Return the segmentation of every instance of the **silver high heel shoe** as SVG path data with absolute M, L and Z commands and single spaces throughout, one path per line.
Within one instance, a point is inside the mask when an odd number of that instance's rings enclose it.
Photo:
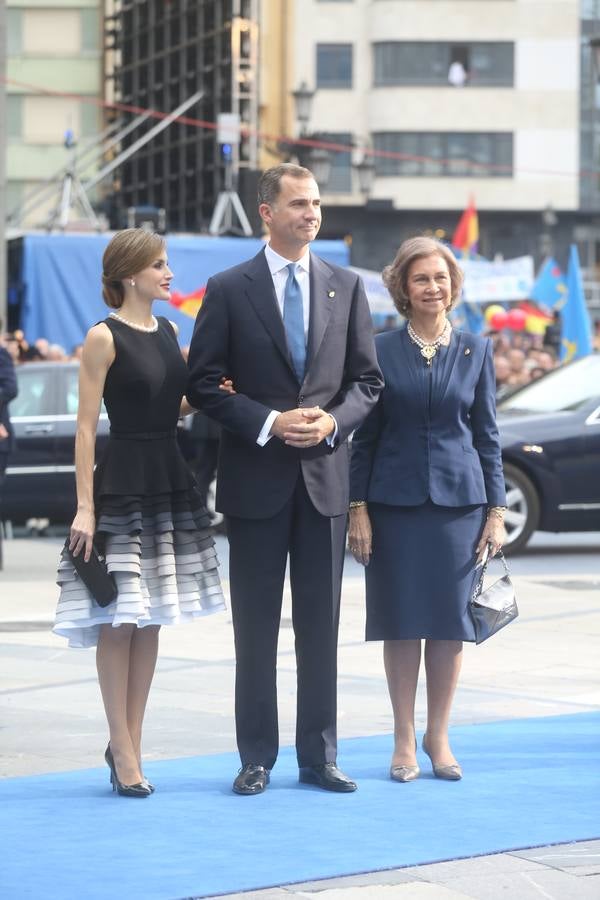
M 448 765 L 438 765 L 434 763 L 426 744 L 426 735 L 424 735 L 422 739 L 422 748 L 431 761 L 434 776 L 443 780 L 456 781 L 461 780 L 463 775 L 461 766 L 457 763 Z
M 406 783 L 417 779 L 420 773 L 420 767 L 417 765 L 399 765 L 397 766 L 391 766 L 390 771 L 390 778 L 395 781 L 402 783 Z
M 420 773 L 420 767 L 417 765 L 392 765 L 390 768 L 390 778 L 395 781 L 402 783 L 406 783 L 417 779 Z M 416 738 L 415 740 L 415 752 L 417 747 Z

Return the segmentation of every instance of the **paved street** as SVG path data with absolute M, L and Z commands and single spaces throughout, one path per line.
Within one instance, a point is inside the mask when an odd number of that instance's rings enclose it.
M 536 535 L 524 555 L 510 560 L 522 616 L 515 624 L 481 648 L 468 645 L 453 719 L 456 724 L 593 711 L 599 709 L 598 643 L 600 636 L 600 534 L 586 535 Z M 3 736 L 0 775 L 6 777 L 101 766 L 106 730 L 97 687 L 93 651 L 72 651 L 49 633 L 56 597 L 54 571 L 62 540 L 57 537 L 6 541 L 4 572 L 0 573 L 0 715 Z M 401 870 L 242 895 L 269 900 L 318 894 L 324 900 L 352 900 L 356 897 L 495 900 L 500 897 L 535 898 L 598 898 L 600 894 L 600 841 Z M 230 616 L 223 613 L 181 628 L 163 629 L 159 662 L 147 718 L 145 753 L 148 760 L 235 750 L 233 719 L 233 650 Z M 344 586 L 339 659 L 339 737 L 387 733 L 392 729 L 379 644 L 365 644 L 361 568 L 348 558 Z M 279 676 L 282 744 L 294 743 L 295 672 L 290 611 L 286 605 L 280 643 Z M 421 686 L 417 703 L 418 729 L 423 729 L 425 697 Z M 219 551 L 227 579 L 227 543 L 219 537 Z

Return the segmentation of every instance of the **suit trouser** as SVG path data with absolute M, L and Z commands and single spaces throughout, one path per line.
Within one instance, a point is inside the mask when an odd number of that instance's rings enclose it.
M 347 516 L 325 517 L 314 508 L 300 475 L 292 496 L 275 516 L 265 519 L 226 518 L 230 548 L 230 586 L 236 654 L 236 678 L 235 701 L 237 741 L 242 764 L 259 764 L 271 769 L 277 757 L 279 740 L 278 729 L 276 673 L 277 646 L 287 559 L 289 555 L 297 673 L 296 747 L 299 767 L 336 761 L 337 635 Z

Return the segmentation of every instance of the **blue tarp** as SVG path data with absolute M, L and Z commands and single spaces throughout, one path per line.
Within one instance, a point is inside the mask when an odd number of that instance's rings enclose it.
M 90 326 L 105 318 L 108 312 L 101 295 L 101 256 L 113 233 L 98 235 L 47 235 L 31 234 L 24 237 L 22 279 L 25 286 L 25 300 L 21 326 L 29 343 L 42 336 L 61 345 L 69 352 L 83 340 Z M 209 276 L 254 256 L 264 246 L 261 239 L 247 238 L 192 236 L 168 236 L 167 241 L 169 264 L 174 273 L 172 288 L 180 294 L 189 294 L 204 287 Z M 195 320 L 165 301 L 156 301 L 155 313 L 165 315 L 179 325 L 181 345 L 189 344 Z M 314 252 L 328 261 L 344 266 L 349 265 L 349 249 L 343 241 L 319 240 L 312 245 Z

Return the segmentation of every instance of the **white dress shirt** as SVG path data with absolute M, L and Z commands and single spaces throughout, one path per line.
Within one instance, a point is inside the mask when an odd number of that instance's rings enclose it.
M 308 335 L 310 311 L 310 253 L 308 248 L 300 259 L 294 261 L 286 259 L 280 255 L 267 244 L 265 248 L 265 257 L 272 277 L 279 310 L 283 320 L 284 297 L 285 288 L 289 275 L 288 265 L 293 262 L 296 264 L 296 279 L 300 287 L 302 298 L 305 342 Z M 262 447 L 274 436 L 270 434 L 271 426 L 281 411 L 273 410 L 268 416 L 257 438 L 257 443 Z M 333 433 L 326 438 L 327 442 L 332 446 L 337 435 L 337 424 L 334 419 L 335 428 Z

